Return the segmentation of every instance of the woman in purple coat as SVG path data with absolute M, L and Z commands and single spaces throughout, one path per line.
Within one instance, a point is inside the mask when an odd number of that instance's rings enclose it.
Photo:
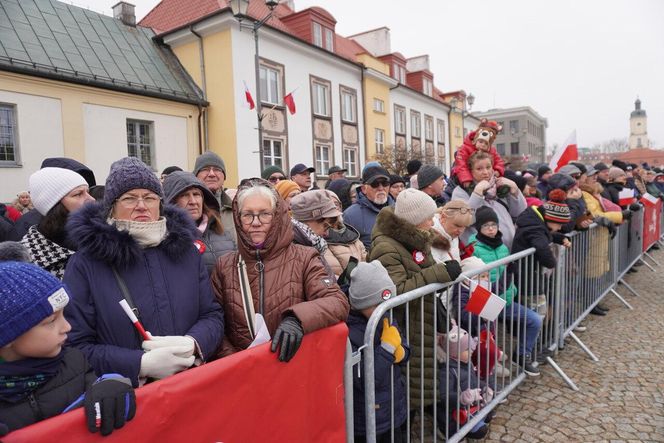
M 222 307 L 214 300 L 207 272 L 195 245 L 195 227 L 189 216 L 178 208 L 163 205 L 161 184 L 153 172 L 137 158 L 126 157 L 113 163 L 107 180 L 103 203 L 89 204 L 73 216 L 67 226 L 67 231 L 78 246 L 77 252 L 70 260 L 65 271 L 64 282 L 69 288 L 72 299 L 64 313 L 73 328 L 67 343 L 82 350 L 97 373 L 119 373 L 131 379 L 135 386 L 147 379 L 161 379 L 200 363 L 211 357 L 222 339 L 224 329 Z M 152 336 L 150 340 L 143 340 L 119 304 L 124 299 L 134 308 L 139 320 Z

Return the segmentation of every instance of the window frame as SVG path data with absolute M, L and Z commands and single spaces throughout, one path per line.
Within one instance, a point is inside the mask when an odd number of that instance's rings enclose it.
M 334 50 L 334 33 L 330 28 L 324 27 L 323 28 L 323 40 L 325 47 L 328 51 L 333 52 Z
M 263 168 L 265 168 L 274 165 L 279 167 L 283 170 L 286 170 L 286 161 L 284 147 L 284 140 L 279 138 L 265 137 L 264 135 L 263 140 Z M 280 144 L 280 156 L 274 156 L 274 148 L 275 142 Z M 265 147 L 265 143 L 269 143 L 270 147 L 269 155 L 266 154 Z M 276 158 L 280 159 L 281 164 L 274 163 Z M 265 163 L 266 159 L 270 160 L 269 164 Z
M 381 154 L 384 152 L 385 146 L 385 130 L 381 128 L 373 128 L 375 129 L 374 134 L 375 150 L 377 154 Z M 379 133 L 380 135 L 380 141 L 379 138 Z
M 0 167 L 18 167 L 22 166 L 21 161 L 18 122 L 18 109 L 17 104 L 4 102 L 0 102 L 0 111 L 6 110 L 10 116 L 11 120 L 11 125 L 5 125 L 8 129 L 8 138 L 10 138 L 13 160 L 5 159 L 0 160 Z M 8 149 L 10 145 L 4 145 L 4 150 Z M 0 135 L 1 133 L 2 125 L 0 127 Z
M 385 103 L 382 99 L 374 97 L 373 102 L 373 110 L 374 112 L 385 113 Z M 379 105 L 379 106 L 376 105 L 380 104 Z
M 433 82 L 429 79 L 425 77 L 423 79 L 423 91 L 425 95 L 429 96 L 433 96 Z
M 312 113 L 317 116 L 321 117 L 330 118 L 331 116 L 331 100 L 330 91 L 331 87 L 330 83 L 325 83 L 319 80 L 314 79 L 311 81 L 312 95 Z M 319 99 L 318 88 L 322 88 L 325 93 L 324 95 L 325 105 L 324 113 L 321 112 Z
M 437 126 L 436 130 L 437 132 L 437 141 L 440 145 L 445 143 L 445 120 L 439 119 L 438 118 L 436 122 Z M 442 127 L 442 132 L 441 130 Z
M 406 123 L 406 108 L 395 104 L 394 108 L 395 120 L 395 134 L 405 135 L 407 130 Z M 399 118 L 400 115 L 403 118 Z M 401 132 L 399 129 L 401 126 Z
M 518 155 L 519 153 L 519 143 L 518 141 L 516 142 L 510 142 L 510 155 Z M 516 147 L 516 151 L 515 153 L 515 149 Z
M 316 170 L 320 176 L 328 176 L 329 170 L 332 164 L 333 160 L 332 155 L 333 157 L 332 146 L 325 143 L 320 143 L 316 142 L 314 145 L 314 162 Z M 324 149 L 328 150 L 327 151 L 327 160 L 320 158 L 319 153 L 319 148 L 321 148 L 321 155 Z
M 350 177 L 355 177 L 359 176 L 358 171 L 359 171 L 358 164 L 359 151 L 357 147 L 349 146 L 344 146 L 342 149 L 342 164 L 344 169 L 347 169 L 347 175 Z M 349 157 L 348 159 L 346 153 L 352 153 L 353 157 L 353 161 L 351 162 Z
M 341 120 L 346 123 L 357 124 L 357 94 L 355 90 L 341 85 L 340 88 L 340 106 Z M 350 111 L 351 115 L 349 119 L 346 113 L 347 99 L 351 100 L 350 101 Z
M 420 112 L 411 110 L 410 112 L 411 138 L 415 138 L 420 139 L 422 138 L 422 123 L 421 116 Z M 416 120 L 416 124 L 414 124 L 414 119 Z
M 432 143 L 434 139 L 433 122 L 433 117 L 425 114 L 424 117 L 424 137 L 426 141 L 432 141 Z
M 325 47 L 323 45 L 323 26 L 319 23 L 314 21 L 313 23 L 312 21 L 312 43 L 316 46 L 321 48 Z
M 137 158 L 142 161 L 152 169 L 156 171 L 156 156 L 155 133 L 154 121 L 145 120 L 139 119 L 127 118 L 126 121 L 127 147 L 128 156 Z M 135 141 L 132 143 L 129 139 L 130 136 L 129 131 L 129 125 L 134 125 L 134 131 L 140 138 L 140 126 L 148 126 L 149 139 L 147 144 L 140 141 Z M 148 156 L 149 162 L 145 161 L 144 148 L 146 144 L 149 149 Z M 131 147 L 134 144 L 136 152 L 132 156 Z
M 281 105 L 281 92 L 282 88 L 281 81 L 281 77 L 282 71 L 278 68 L 274 66 L 261 62 L 259 66 L 259 80 L 262 84 L 262 72 L 265 71 L 265 82 L 266 88 L 260 87 L 260 95 L 259 100 L 263 103 L 274 105 Z M 276 92 L 273 97 L 267 95 L 272 95 L 271 86 L 268 76 L 272 71 L 276 76 Z

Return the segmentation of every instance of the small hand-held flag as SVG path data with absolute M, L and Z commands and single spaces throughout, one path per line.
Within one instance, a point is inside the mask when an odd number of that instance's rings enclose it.
M 296 110 L 296 106 L 294 100 L 293 93 L 296 91 L 292 91 L 283 98 L 284 103 L 287 108 L 288 108 L 289 112 L 291 115 L 295 114 Z
M 621 206 L 626 206 L 636 202 L 636 198 L 635 200 L 634 190 L 630 188 L 625 187 L 620 191 L 618 196 L 619 200 L 618 204 Z
M 246 82 L 242 82 L 244 83 L 245 91 L 245 98 L 249 106 L 249 109 L 252 110 L 255 108 L 255 103 L 247 85 Z
M 646 192 L 642 197 L 640 200 L 643 203 L 650 206 L 656 206 L 659 200 L 659 199 L 651 194 Z
M 549 166 L 554 172 L 558 172 L 558 170 L 567 164 L 572 161 L 578 160 L 578 152 L 576 138 L 576 130 L 574 130 L 568 137 L 564 144 L 555 151 L 551 160 Z
M 144 340 L 150 340 L 150 337 L 145 330 L 143 326 L 134 313 L 125 299 L 122 299 L 119 303 L 123 310 L 134 326 Z
M 470 297 L 465 307 L 465 311 L 475 314 L 489 321 L 494 321 L 506 305 L 506 301 L 493 293 L 489 290 L 479 285 L 476 281 L 469 280 L 470 284 Z

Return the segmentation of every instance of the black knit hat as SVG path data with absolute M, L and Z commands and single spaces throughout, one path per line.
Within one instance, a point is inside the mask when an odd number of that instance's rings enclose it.
M 443 171 L 439 167 L 432 165 L 422 165 L 417 174 L 417 181 L 420 191 L 433 183 L 438 179 L 444 175 Z
M 599 162 L 594 165 L 594 168 L 598 171 L 608 170 L 609 168 L 606 164 L 602 162 Z
M 479 232 L 481 228 L 485 223 L 492 222 L 499 224 L 499 220 L 496 212 L 491 208 L 487 206 L 482 206 L 476 210 L 475 215 L 475 221 L 474 225 L 475 229 Z
M 416 160 L 411 160 L 407 163 L 406 167 L 408 175 L 413 175 L 417 173 L 422 166 L 422 162 L 419 160 L 414 159 Z
M 560 189 L 566 192 L 568 191 L 577 184 L 575 179 L 568 175 L 560 173 L 556 173 L 551 176 L 548 181 L 549 189 Z
M 391 186 L 397 183 L 401 183 L 406 184 L 406 182 L 403 177 L 397 174 L 390 174 L 390 186 Z
M 547 165 L 543 165 L 539 167 L 537 172 L 538 174 L 538 179 L 541 179 L 543 175 L 549 172 L 552 172 L 551 168 Z

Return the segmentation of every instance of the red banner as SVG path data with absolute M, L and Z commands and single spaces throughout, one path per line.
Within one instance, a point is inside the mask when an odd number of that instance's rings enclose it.
M 83 410 L 79 409 L 41 422 L 14 432 L 1 439 L 5 443 L 51 441 L 56 437 L 69 443 L 97 441 L 106 443 L 119 442 L 163 442 L 167 441 L 240 443 L 249 442 L 345 442 L 343 366 L 346 347 L 347 327 L 342 323 L 335 326 L 306 335 L 296 356 L 288 363 L 279 362 L 276 355 L 269 350 L 269 343 L 259 346 L 145 386 L 137 390 L 137 414 L 133 420 L 107 437 L 89 433 L 85 424 Z
M 645 252 L 660 238 L 660 220 L 662 209 L 662 201 L 658 198 L 656 204 L 644 204 L 643 210 L 644 208 L 643 239 L 643 252 Z

